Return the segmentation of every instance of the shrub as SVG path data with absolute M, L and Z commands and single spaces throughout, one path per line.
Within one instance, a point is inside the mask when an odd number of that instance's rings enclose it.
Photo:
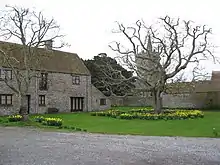
M 92 112 L 91 115 L 92 116 L 96 116 L 96 112 Z
M 113 117 L 115 118 L 124 112 L 117 110 L 109 110 L 107 111 L 92 112 L 90 113 L 92 117 L 93 116 L 104 116 Z
M 122 113 L 124 114 L 120 114 L 119 117 L 122 119 L 130 119 L 128 120 L 135 118 L 135 116 L 127 113 Z
M 58 126 L 58 127 L 62 126 L 62 119 L 58 118 L 44 118 L 44 120 L 42 122 L 43 125 L 52 126 Z
M 42 116 L 38 116 L 34 118 L 35 121 L 41 123 L 46 119 Z
M 216 137 L 218 137 L 218 132 L 214 127 L 213 129 L 213 135 Z
M 83 129 L 79 128 L 74 129 L 77 131 L 83 131 L 81 130 Z
M 135 110 L 127 111 L 130 113 L 150 113 L 155 111 L 152 109 L 137 109 L 139 110 Z
M 64 129 L 68 129 L 68 126 L 63 126 Z
M 20 115 L 12 115 L 8 117 L 7 117 L 9 122 L 17 122 L 22 120 L 22 116 Z
M 135 108 L 131 109 L 132 110 L 128 112 L 137 112 L 144 113 L 149 111 L 153 111 L 153 108 L 149 107 L 143 107 L 139 108 Z

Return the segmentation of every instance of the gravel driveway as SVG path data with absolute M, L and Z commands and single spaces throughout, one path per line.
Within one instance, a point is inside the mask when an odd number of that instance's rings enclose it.
M 43 132 L 38 130 L 21 128 L 6 128 L 0 127 L 0 165 L 220 165 L 220 139 L 198 138 L 185 138 L 163 137 L 124 136 L 110 135 L 104 135 L 80 133 L 65 133 Z

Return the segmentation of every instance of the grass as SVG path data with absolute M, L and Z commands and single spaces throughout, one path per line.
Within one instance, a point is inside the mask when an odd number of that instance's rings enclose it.
M 213 128 L 215 128 L 220 134 L 220 111 L 205 111 L 205 117 L 200 119 L 182 120 L 158 121 L 138 120 L 124 120 L 112 118 L 95 116 L 91 116 L 90 113 L 83 113 L 61 114 L 53 114 L 41 115 L 47 117 L 58 117 L 63 119 L 63 126 L 75 127 L 85 129 L 89 132 L 96 133 L 119 134 L 145 135 L 152 136 L 175 136 L 198 137 L 214 137 Z M 13 123 L 6 123 L 7 119 L 4 117 L 0 117 L 0 125 L 5 126 L 32 126 L 45 129 L 56 130 L 54 127 L 47 127 L 33 121 L 34 116 L 31 116 L 31 121 L 26 123 L 21 122 Z M 125 111 L 131 109 L 131 107 L 120 107 L 116 109 L 120 109 Z M 69 131 L 65 129 L 61 131 Z M 59 132 L 62 129 L 57 129 Z

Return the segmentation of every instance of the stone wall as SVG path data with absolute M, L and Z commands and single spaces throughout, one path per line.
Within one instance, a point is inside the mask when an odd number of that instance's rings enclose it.
M 195 82 L 185 82 L 174 84 L 169 84 L 170 89 L 169 93 L 173 93 L 171 94 L 164 94 L 163 97 L 163 107 L 178 108 L 216 108 L 220 107 L 220 72 L 218 71 L 213 71 L 212 75 L 212 79 L 210 80 Z M 144 97 L 140 95 L 141 96 L 119 97 L 111 97 L 112 105 L 125 106 L 151 106 L 152 104 L 152 98 L 147 95 Z
M 48 85 L 49 87 L 47 91 L 42 91 L 38 90 L 38 95 L 46 95 L 46 107 L 57 108 L 62 112 L 70 112 L 71 107 L 70 102 L 70 97 L 84 97 L 84 111 L 91 111 L 91 105 L 89 101 L 88 101 L 90 98 L 88 94 L 88 85 L 91 85 L 90 76 L 80 75 L 80 85 L 73 85 L 72 82 L 72 78 L 71 74 L 57 73 L 49 73 L 48 76 L 48 81 L 49 79 Z M 39 107 L 38 112 L 36 113 L 41 113 L 45 112 L 47 108 L 43 107 Z M 38 82 L 37 85 L 39 84 Z
M 207 92 L 200 93 L 182 94 L 169 94 L 163 95 L 163 105 L 164 107 L 175 108 L 207 108 L 211 106 L 216 107 L 220 107 L 220 92 L 215 92 L 213 93 Z M 111 101 L 112 105 L 123 106 L 152 106 L 152 98 L 150 97 L 139 97 L 129 96 L 127 97 L 111 97 Z M 212 105 L 210 105 L 210 100 L 212 100 Z
M 111 103 L 114 106 L 150 106 L 152 105 L 152 101 L 150 97 L 145 97 L 131 96 L 123 97 L 117 96 L 119 97 L 112 96 L 110 97 Z
M 32 78 L 31 84 L 27 95 L 30 95 L 30 113 L 32 114 L 45 113 L 49 107 L 52 108 L 58 108 L 60 112 L 71 112 L 70 97 L 83 97 L 84 99 L 83 111 L 91 111 L 108 109 L 112 106 L 110 100 L 106 97 L 97 89 L 91 84 L 91 76 L 84 75 L 80 75 L 80 85 L 72 85 L 72 78 L 71 74 L 60 73 L 48 72 L 48 90 L 43 91 L 39 90 L 39 80 L 41 79 L 36 78 Z M 0 115 L 4 115 L 17 114 L 19 111 L 20 102 L 16 93 L 12 90 L 2 81 L 0 81 L 0 94 L 13 94 L 12 102 L 13 101 L 11 106 L 0 106 Z M 45 95 L 45 99 L 46 105 L 44 106 L 39 106 L 39 95 Z M 106 105 L 100 105 L 100 99 L 105 97 L 106 101 Z M 16 82 L 14 78 L 13 78 L 11 83 L 16 87 Z
M 17 114 L 19 111 L 20 105 L 20 101 L 17 94 L 12 89 L 7 86 L 3 80 L 1 80 L 0 83 L 0 94 L 11 94 L 12 96 L 12 105 L 0 105 L 0 115 L 6 115 Z M 31 105 L 30 112 L 34 113 L 34 112 L 36 108 L 36 95 L 35 90 L 36 90 L 35 86 L 36 78 L 33 78 L 33 80 L 31 82 L 30 88 L 27 94 L 32 94 L 33 96 L 31 98 Z M 14 75 L 12 75 L 12 79 L 9 83 L 11 86 L 16 87 L 17 87 L 17 83 L 16 83 Z
M 49 87 L 47 91 L 43 91 L 39 90 L 39 79 L 37 78 L 32 78 L 31 84 L 29 90 L 27 94 L 30 95 L 30 112 L 31 114 L 40 113 L 44 113 L 46 112 L 48 107 L 53 107 L 57 108 L 62 112 L 70 112 L 70 97 L 84 97 L 84 111 L 91 111 L 91 87 L 90 89 L 91 83 L 91 76 L 84 75 L 80 75 L 80 85 L 73 85 L 72 82 L 72 78 L 71 74 L 48 72 L 48 87 Z M 20 102 L 16 93 L 7 86 L 4 81 L 0 81 L 0 94 L 13 94 L 13 96 L 12 101 L 13 101 L 11 106 L 0 106 L 0 115 L 7 115 L 14 114 L 19 112 L 19 108 Z M 39 95 L 45 95 L 46 106 L 42 107 L 43 106 L 39 106 Z M 16 81 L 13 77 L 11 84 L 16 85 Z
M 100 91 L 95 87 L 92 84 L 91 89 L 91 94 L 92 92 L 91 96 L 92 100 L 91 98 L 92 102 L 92 111 L 96 111 L 110 109 L 111 107 L 111 102 L 109 98 L 107 97 Z M 106 104 L 104 105 L 100 105 L 100 101 L 101 99 L 105 99 L 106 100 Z
M 195 94 L 178 94 L 172 95 L 174 94 L 163 95 L 163 105 L 164 107 L 175 108 L 201 108 L 205 106 L 206 93 L 202 93 L 198 94 L 194 93 Z

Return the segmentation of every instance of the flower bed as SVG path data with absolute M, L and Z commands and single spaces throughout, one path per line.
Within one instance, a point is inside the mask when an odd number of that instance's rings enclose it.
M 34 118 L 36 122 L 42 123 L 45 119 L 43 116 L 38 116 Z
M 80 131 L 87 132 L 87 130 L 85 129 L 80 128 L 72 126 L 63 126 L 62 123 L 63 125 L 62 119 L 58 118 L 46 118 L 42 116 L 37 116 L 34 118 L 36 122 L 42 123 L 44 125 L 51 126 L 55 126 L 59 128 L 60 129 L 67 129 L 71 130 Z
M 17 122 L 22 120 L 22 116 L 20 115 L 12 115 L 8 117 L 7 118 L 9 122 Z
M 92 116 L 103 116 L 114 117 L 115 118 L 121 114 L 125 113 L 123 111 L 115 110 L 108 110 L 108 111 L 94 112 L 91 113 Z
M 179 120 L 190 119 L 199 118 L 203 118 L 204 116 L 203 112 L 198 110 L 164 110 L 163 113 L 159 114 L 156 114 L 152 111 L 154 110 L 147 109 L 149 110 L 141 109 L 142 110 L 138 109 L 137 110 L 133 110 L 126 112 L 115 110 L 104 111 L 98 112 L 92 112 L 91 115 L 94 116 L 104 116 L 116 118 L 131 120 L 132 119 L 153 120 Z
M 58 118 L 45 118 L 41 116 L 37 116 L 36 118 L 35 116 L 35 121 L 43 124 L 44 125 L 51 126 L 55 126 L 59 127 L 62 126 L 62 119 Z
M 62 125 L 62 119 L 58 118 L 45 118 L 43 122 L 42 123 L 43 125 L 54 126 L 58 126 L 58 127 Z

